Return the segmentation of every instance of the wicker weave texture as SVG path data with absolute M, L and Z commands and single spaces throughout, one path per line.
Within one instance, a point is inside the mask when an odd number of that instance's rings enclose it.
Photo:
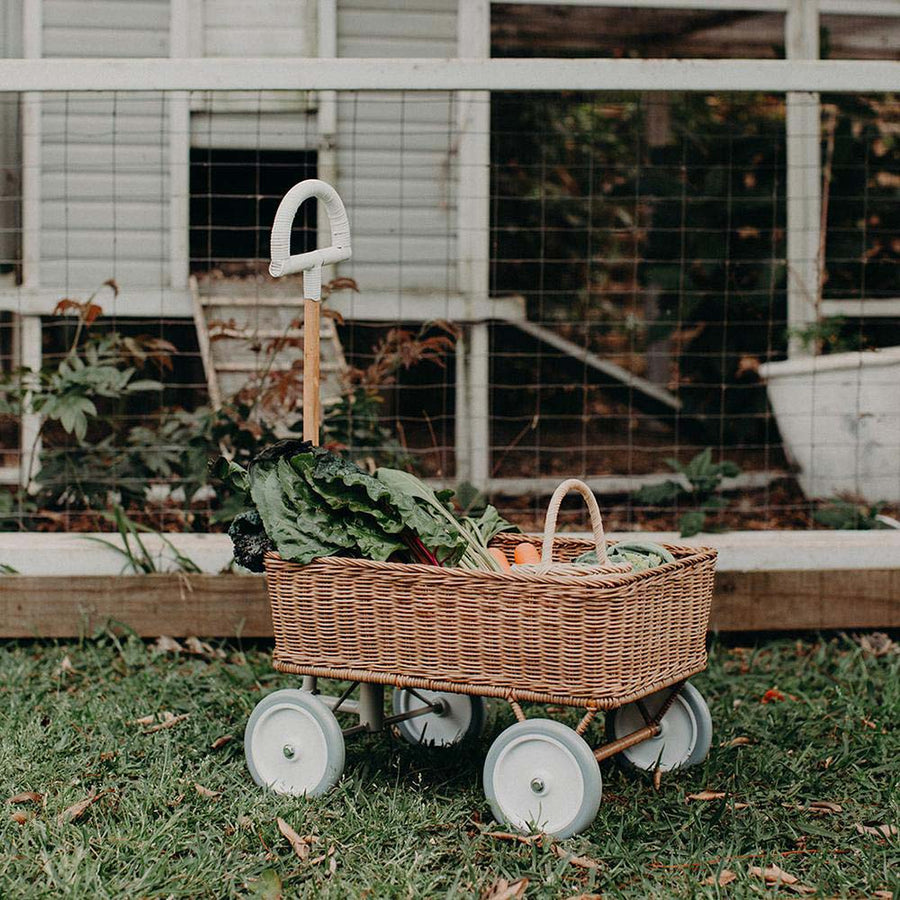
M 677 561 L 643 573 L 595 577 L 495 573 L 328 557 L 303 567 L 269 554 L 266 566 L 276 642 L 275 666 L 281 670 L 327 675 L 354 671 L 356 679 L 390 683 L 451 684 L 466 692 L 531 699 L 562 698 L 609 707 L 701 671 L 706 665 L 705 641 L 713 586 L 716 550 L 702 548 L 670 547 Z M 556 558 L 568 561 L 593 545 L 589 542 L 561 537 L 553 547 Z M 500 535 L 494 543 L 509 554 L 524 537 Z

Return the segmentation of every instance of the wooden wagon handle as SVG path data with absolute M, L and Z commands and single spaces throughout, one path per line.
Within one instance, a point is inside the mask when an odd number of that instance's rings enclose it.
M 541 565 L 547 565 L 552 562 L 553 542 L 556 532 L 558 513 L 563 499 L 571 491 L 577 491 L 585 500 L 590 516 L 598 563 L 605 566 L 608 562 L 605 537 L 600 510 L 593 492 L 583 481 L 576 479 L 568 479 L 560 484 L 552 495 L 547 512 L 543 539 Z
M 274 277 L 303 272 L 304 304 L 303 437 L 318 445 L 321 416 L 320 385 L 320 307 L 322 284 L 322 266 L 351 259 L 350 227 L 345 208 L 336 190 L 326 182 L 316 179 L 307 179 L 293 186 L 281 200 L 272 227 L 270 245 L 271 260 L 268 272 Z M 295 255 L 290 254 L 291 229 L 297 212 L 302 203 L 314 197 L 325 205 L 330 225 L 332 245 L 326 248 Z

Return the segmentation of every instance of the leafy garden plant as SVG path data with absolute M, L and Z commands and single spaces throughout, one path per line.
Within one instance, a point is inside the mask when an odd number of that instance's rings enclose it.
M 707 529 L 707 514 L 721 510 L 728 506 L 728 501 L 718 493 L 724 478 L 736 477 L 742 470 L 733 462 L 725 460 L 720 462 L 712 462 L 712 448 L 706 448 L 684 465 L 673 458 L 665 461 L 682 479 L 668 479 L 658 484 L 644 486 L 632 495 L 632 499 L 639 504 L 653 506 L 675 504 L 691 507 L 680 516 L 678 524 L 682 537 L 688 537 Z
M 106 290 L 115 298 L 120 287 L 110 279 L 86 300 L 62 299 L 54 313 L 74 323 L 61 355 L 37 372 L 22 368 L 0 380 L 0 414 L 16 425 L 28 413 L 40 416 L 39 448 L 24 462 L 27 491 L 0 491 L 0 528 L 54 528 L 62 512 L 83 518 L 78 528 L 101 530 L 135 520 L 142 528 L 149 519 L 180 531 L 231 520 L 243 507 L 243 498 L 220 487 L 213 493 L 209 487 L 208 460 L 221 454 L 245 466 L 263 447 L 300 428 L 296 411 L 302 391 L 302 366 L 281 366 L 284 352 L 296 346 L 296 321 L 266 346 L 260 370 L 217 410 L 204 404 L 191 408 L 163 405 L 164 376 L 173 372 L 174 345 L 156 336 L 122 334 L 106 325 L 98 297 Z M 342 397 L 326 409 L 323 430 L 326 441 L 373 470 L 379 465 L 410 466 L 411 460 L 394 431 L 382 424 L 383 389 L 395 383 L 401 371 L 425 362 L 442 366 L 456 338 L 450 325 L 433 323 L 415 331 L 393 328 L 375 345 L 369 366 L 349 370 Z M 123 518 L 112 521 L 108 509 L 120 509 Z M 135 532 L 129 531 L 131 543 L 139 548 Z M 346 287 L 346 279 L 328 288 Z
M 828 528 L 848 530 L 870 530 L 881 529 L 890 527 L 884 520 L 882 516 L 883 503 L 869 504 L 860 503 L 844 498 L 836 498 L 831 500 L 813 514 L 814 521 Z

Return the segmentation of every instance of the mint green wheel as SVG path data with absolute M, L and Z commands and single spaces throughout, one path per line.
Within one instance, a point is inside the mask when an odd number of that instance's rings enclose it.
M 412 744 L 440 747 L 448 747 L 481 735 L 485 721 L 484 704 L 480 697 L 463 694 L 422 690 L 395 689 L 393 695 L 393 712 L 399 716 L 432 704 L 436 707 L 434 711 L 398 722 L 396 728 L 403 739 Z
M 596 759 L 584 739 L 572 729 L 556 721 L 545 719 L 520 721 L 504 730 L 492 744 L 485 762 L 483 780 L 485 793 L 496 820 L 524 832 L 541 831 L 563 839 L 587 829 L 596 816 L 602 798 L 602 779 Z
M 279 794 L 316 796 L 324 793 L 337 783 L 343 771 L 345 760 L 345 744 L 342 731 L 333 712 L 316 695 L 295 689 L 285 689 L 271 693 L 258 703 L 252 712 L 246 727 L 244 742 L 247 766 L 255 782 Z
M 712 741 L 712 721 L 709 709 L 701 693 L 688 682 L 682 689 L 661 721 L 660 733 L 617 754 L 616 759 L 623 768 L 632 771 L 653 771 L 657 768 L 664 771 L 697 765 L 706 760 Z M 611 742 L 643 728 L 646 723 L 637 703 L 630 703 L 609 713 L 606 720 L 607 738 Z M 641 701 L 651 717 L 659 710 L 671 693 L 671 687 L 648 696 Z

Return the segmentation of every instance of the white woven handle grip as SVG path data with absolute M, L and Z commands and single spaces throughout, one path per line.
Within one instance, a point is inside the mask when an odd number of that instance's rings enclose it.
M 326 182 L 316 179 L 308 179 L 297 184 L 288 191 L 279 204 L 271 230 L 270 249 L 271 260 L 269 271 L 273 278 L 304 271 L 304 294 L 307 299 L 321 300 L 321 267 L 351 259 L 351 246 L 349 220 L 344 206 L 336 190 Z M 291 231 L 297 211 L 304 201 L 315 198 L 323 202 L 327 211 L 331 230 L 331 246 L 325 248 L 294 255 L 290 254 Z
M 563 499 L 570 491 L 577 491 L 584 499 L 589 510 L 595 546 L 599 565 L 606 565 L 608 561 L 606 549 L 606 543 L 601 514 L 594 494 L 585 483 L 577 479 L 568 479 L 559 485 L 552 496 L 548 508 L 545 523 L 542 550 L 541 565 L 552 563 L 553 542 L 556 532 L 558 513 Z

